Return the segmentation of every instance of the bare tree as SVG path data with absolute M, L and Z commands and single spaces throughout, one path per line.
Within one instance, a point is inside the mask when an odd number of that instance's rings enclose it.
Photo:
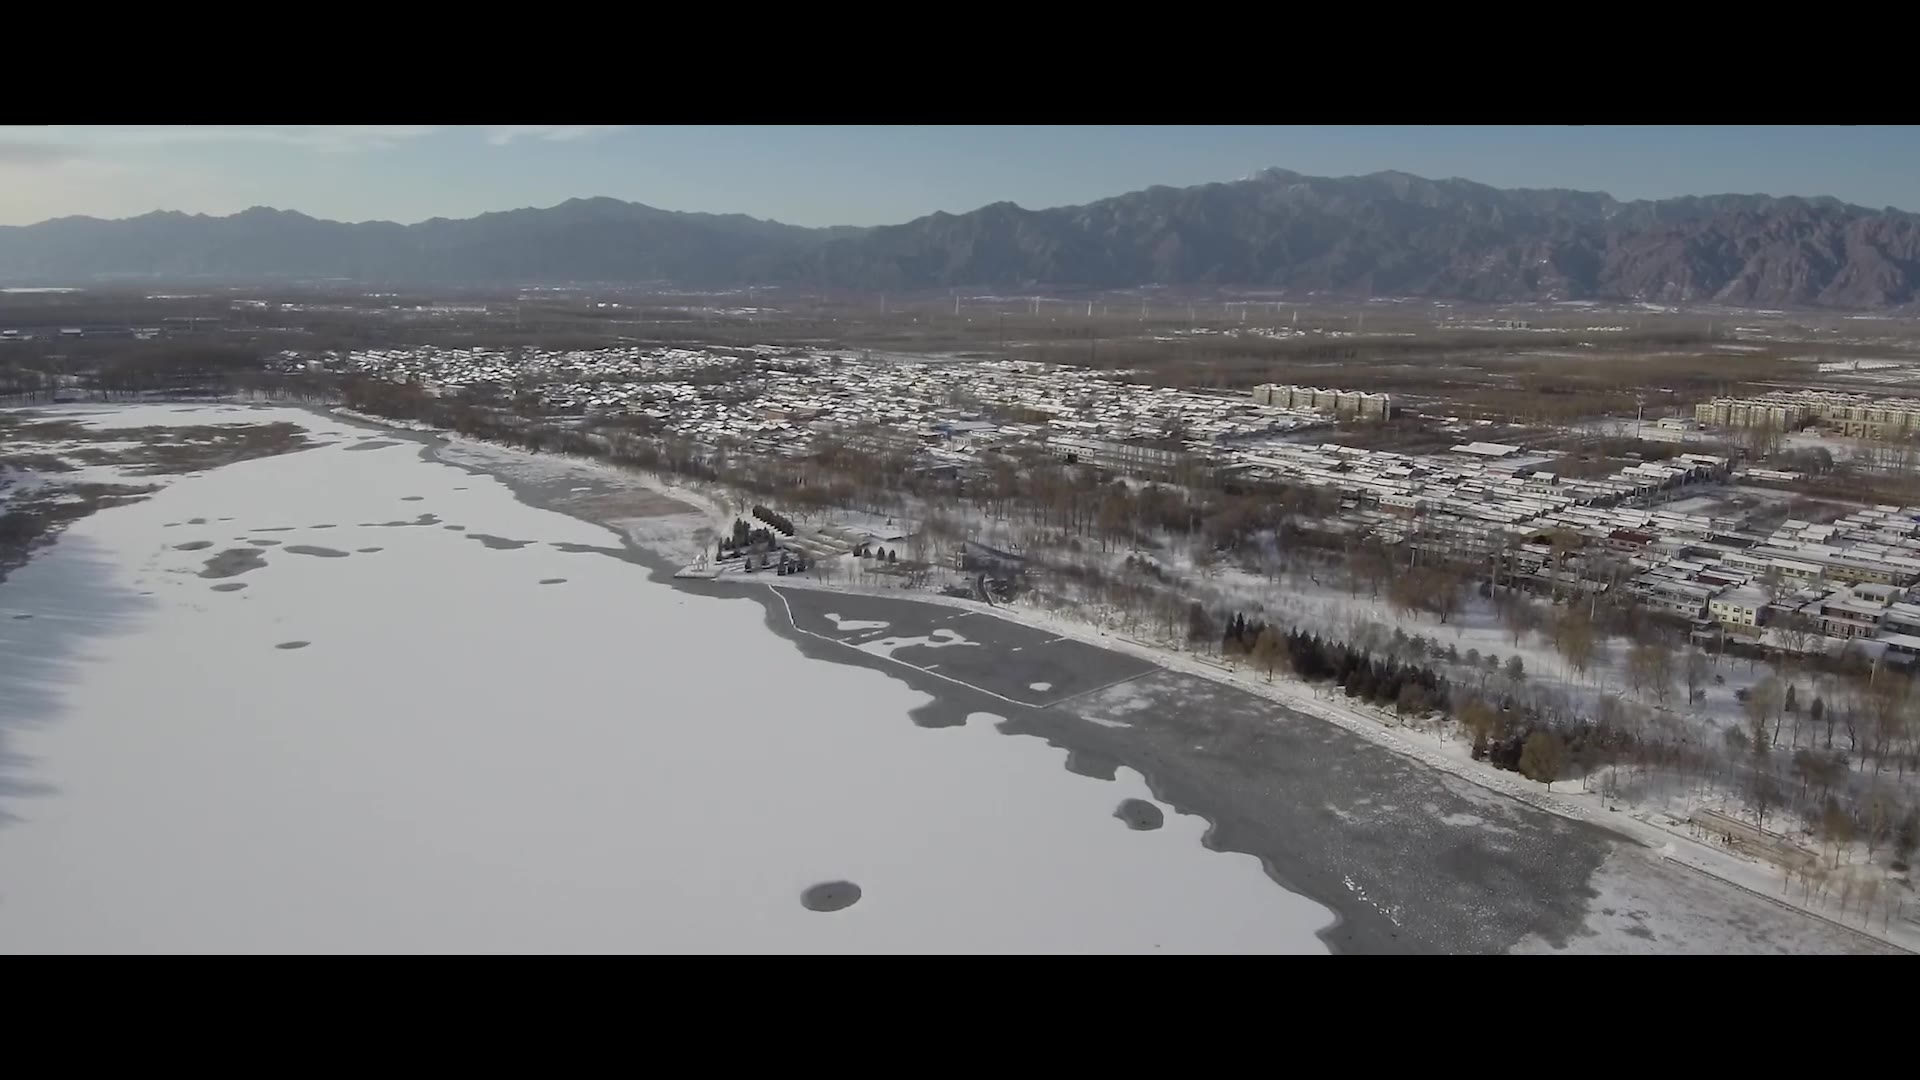
M 1664 706 L 1668 701 L 1675 680 L 1675 664 L 1672 650 L 1663 643 L 1657 646 L 1651 658 L 1648 675 L 1651 687 L 1657 700 Z
M 1652 677 L 1653 654 L 1660 651 L 1659 646 L 1646 642 L 1641 642 L 1633 645 L 1628 654 L 1627 667 L 1628 683 L 1637 695 L 1650 686 Z
M 1253 661 L 1265 672 L 1267 680 L 1271 684 L 1275 670 L 1285 659 L 1285 646 L 1276 630 L 1269 624 L 1261 633 L 1254 644 Z
M 1502 612 L 1502 618 L 1509 633 L 1512 645 L 1517 648 L 1527 633 L 1538 626 L 1537 614 L 1529 601 L 1520 597 L 1510 597 Z
M 1191 553 L 1194 568 L 1199 571 L 1204 578 L 1211 580 L 1215 575 L 1218 564 L 1218 554 L 1210 544 L 1203 542 L 1193 546 Z
M 1838 867 L 1840 852 L 1851 841 L 1853 834 L 1853 822 L 1841 807 L 1837 799 L 1830 795 L 1825 801 L 1821 821 L 1821 831 L 1824 837 L 1831 846 L 1833 867 Z
M 1557 644 L 1561 654 L 1575 672 L 1584 675 L 1594 659 L 1596 642 L 1595 632 L 1592 622 L 1576 607 L 1570 607 L 1561 622 L 1559 640 Z
M 1770 747 L 1777 737 L 1777 725 L 1772 736 L 1767 734 L 1767 725 L 1776 715 L 1780 700 L 1779 682 L 1770 675 L 1750 689 L 1743 705 L 1756 745 L 1763 742 Z
M 1529 778 L 1546 783 L 1550 792 L 1552 783 L 1562 774 L 1567 762 L 1568 752 L 1564 741 L 1552 732 L 1537 731 L 1529 736 L 1523 745 L 1519 763 L 1520 771 Z
M 1870 860 L 1878 845 L 1886 840 L 1891 832 L 1897 819 L 1897 809 L 1888 792 L 1877 784 L 1867 798 L 1864 810 L 1864 834 L 1867 845 L 1867 855 Z
M 1448 569 L 1437 568 L 1428 575 L 1430 608 L 1437 616 L 1442 625 L 1446 624 L 1450 617 L 1459 613 L 1463 603 L 1464 583 L 1460 576 Z
M 1700 691 L 1705 687 L 1710 665 L 1710 661 L 1706 654 L 1697 647 L 1689 646 L 1683 668 L 1684 676 L 1688 693 L 1688 703 L 1690 707 L 1697 701 Z
M 1890 748 L 1896 746 L 1911 720 L 1908 714 L 1911 683 L 1907 677 L 1888 671 L 1872 681 L 1868 697 L 1871 725 L 1870 751 L 1874 761 L 1874 773 L 1880 773 Z
M 1370 538 L 1354 550 L 1351 560 L 1353 568 L 1368 585 L 1372 596 L 1377 598 L 1382 584 L 1392 580 L 1393 570 L 1391 557 L 1384 547 L 1377 541 Z
M 1768 810 L 1779 800 L 1770 750 L 1763 742 L 1755 740 L 1751 748 L 1751 768 L 1748 793 L 1750 802 L 1755 811 L 1757 827 L 1764 829 Z
M 1457 714 L 1461 727 L 1472 739 L 1474 756 L 1479 757 L 1485 753 L 1486 743 L 1496 730 L 1498 715 L 1485 701 L 1477 697 L 1471 697 L 1460 704 Z

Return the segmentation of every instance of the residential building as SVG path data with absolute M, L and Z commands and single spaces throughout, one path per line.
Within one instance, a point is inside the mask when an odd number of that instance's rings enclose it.
M 1897 437 L 1920 431 L 1920 399 L 1898 398 L 1875 398 L 1865 395 L 1817 391 L 1783 391 L 1752 398 L 1718 398 L 1696 405 L 1695 419 L 1703 424 L 1737 428 L 1770 426 L 1783 430 L 1798 428 L 1816 422 L 1834 429 L 1842 435 L 1874 439 Z
M 1767 594 L 1761 589 L 1748 584 L 1730 588 L 1711 599 L 1708 605 L 1709 616 L 1730 629 L 1755 632 L 1767 622 L 1766 615 L 1769 603 Z
M 1252 395 L 1256 403 L 1285 408 L 1313 410 L 1361 419 L 1384 420 L 1391 416 L 1391 402 L 1388 394 L 1276 384 L 1263 384 L 1253 388 Z

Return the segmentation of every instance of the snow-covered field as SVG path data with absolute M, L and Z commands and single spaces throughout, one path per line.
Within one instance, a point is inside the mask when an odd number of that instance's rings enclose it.
M 295 421 L 329 445 L 176 478 L 150 500 L 85 517 L 0 587 L 0 591 L 0 951 L 1326 951 L 1316 934 L 1332 913 L 1270 881 L 1254 858 L 1203 848 L 1204 821 L 1165 808 L 1165 827 L 1137 832 L 1113 815 L 1123 799 L 1153 800 L 1138 774 L 1106 782 L 1066 772 L 1061 749 L 995 732 L 984 713 L 959 728 L 921 729 L 907 719 L 925 696 L 874 670 L 812 660 L 770 631 L 758 602 L 683 595 L 622 560 L 552 546 L 609 544 L 606 530 L 520 504 L 500 481 L 422 459 L 412 442 L 353 452 L 366 431 L 296 410 L 147 407 L 116 412 L 110 424 Z M 833 880 L 857 884 L 859 902 L 834 913 L 803 908 L 802 891 Z M 257 548 L 266 564 L 229 578 L 200 577 L 206 559 L 228 548 Z

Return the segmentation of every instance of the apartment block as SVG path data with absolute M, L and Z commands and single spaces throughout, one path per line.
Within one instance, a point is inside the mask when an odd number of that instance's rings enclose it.
M 1787 429 L 1817 422 L 1847 436 L 1872 439 L 1895 438 L 1920 431 L 1920 399 L 1900 398 L 1875 398 L 1865 395 L 1818 391 L 1783 391 L 1752 398 L 1718 398 L 1696 405 L 1695 418 L 1699 423 L 1734 428 L 1765 426 Z
M 1252 395 L 1255 403 L 1277 407 L 1325 412 L 1362 419 L 1385 420 L 1391 416 L 1391 403 L 1389 394 L 1277 384 L 1263 384 L 1253 388 Z

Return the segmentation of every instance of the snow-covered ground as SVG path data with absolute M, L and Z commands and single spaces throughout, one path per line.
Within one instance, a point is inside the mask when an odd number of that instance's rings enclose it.
M 1920 926 L 1897 918 L 1890 923 L 1784 886 L 1779 870 L 1766 862 L 1702 842 L 1681 824 L 1689 811 L 1705 806 L 1740 813 L 1738 802 L 1692 789 L 1635 804 L 1601 794 L 1606 785 L 1567 781 L 1552 788 L 1471 759 L 1468 744 L 1448 730 L 1404 725 L 1395 715 L 1283 677 L 1269 681 L 1250 669 L 1162 642 L 1150 627 L 1128 628 L 1118 612 L 1089 609 L 1064 612 L 1017 602 L 997 609 L 1000 616 L 1234 685 L 1347 729 L 1379 744 L 1496 792 L 1566 816 L 1597 821 L 1634 837 L 1666 858 L 1754 891 L 1774 903 L 1796 907 L 1906 948 L 1920 950 Z M 1273 582 L 1230 566 L 1201 575 L 1186 552 L 1175 547 L 1155 553 L 1156 561 L 1198 584 L 1212 601 L 1345 639 L 1367 622 L 1424 636 L 1439 646 L 1524 657 L 1528 686 L 1550 685 L 1586 703 L 1607 696 L 1638 701 L 1667 722 L 1699 727 L 1710 738 L 1740 715 L 1733 691 L 1765 677 L 1768 669 L 1739 661 L 1714 665 L 1704 701 L 1689 709 L 1682 686 L 1663 707 L 1649 694 L 1633 694 L 1625 675 L 1627 642 L 1604 641 L 1589 672 L 1573 675 L 1542 633 L 1528 632 L 1517 647 L 1485 601 L 1472 601 L 1443 627 L 1430 615 L 1408 616 L 1361 590 L 1355 596 L 1325 577 L 1317 584 L 1304 570 Z M 699 550 L 691 535 L 731 516 L 717 505 L 726 496 L 711 486 L 692 491 L 625 470 L 611 470 L 632 481 L 705 506 L 705 512 L 656 520 L 653 539 L 634 537 L 666 555 Z M 527 479 L 599 474 L 605 464 L 551 455 L 533 456 L 456 438 L 453 447 L 468 460 Z M 782 579 L 782 586 L 900 596 L 900 578 L 853 572 L 857 560 L 848 558 L 835 576 L 796 575 Z M 913 590 L 915 600 L 973 609 L 977 604 Z M 1465 670 L 1438 660 L 1430 662 L 1456 679 L 1468 679 Z M 1693 939 L 1692 949 L 1713 951 L 1712 935 Z M 1127 554 L 1116 548 L 1108 558 L 1117 565 Z M 1125 724 L 1125 720 L 1101 717 L 1095 723 Z
M 1270 881 L 1254 858 L 1203 848 L 1204 821 L 1165 808 L 1164 828 L 1136 832 L 1112 815 L 1122 799 L 1153 800 L 1136 773 L 1106 783 L 1065 771 L 1061 749 L 995 732 L 984 713 L 953 729 L 917 728 L 907 717 L 926 697 L 874 670 L 810 660 L 770 631 L 758 602 L 690 596 L 653 582 L 634 564 L 553 544 L 607 545 L 606 530 L 520 504 L 502 482 L 423 460 L 412 442 L 353 452 L 362 430 L 296 410 L 248 409 L 219 420 L 299 422 L 331 445 L 178 478 L 149 500 L 86 517 L 0 587 L 0 812 L 0 951 L 1325 951 L 1316 935 L 1332 913 Z M 801 906 L 804 889 L 844 879 L 863 892 L 855 905 L 829 914 Z M 260 550 L 266 565 L 230 578 L 201 578 L 205 559 L 231 547 Z M 208 423 L 207 412 L 144 406 L 117 412 L 110 424 Z

